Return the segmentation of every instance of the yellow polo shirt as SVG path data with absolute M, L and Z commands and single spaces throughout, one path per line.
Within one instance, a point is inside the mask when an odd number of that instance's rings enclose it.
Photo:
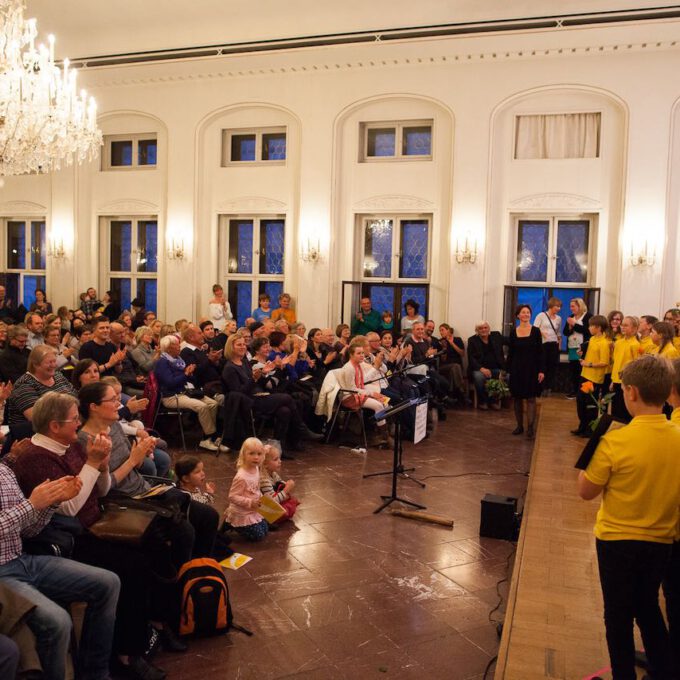
M 610 340 L 603 335 L 591 337 L 584 360 L 586 364 L 591 363 L 605 364 L 600 368 L 588 367 L 584 365 L 582 368 L 581 376 L 586 380 L 592 381 L 593 383 L 602 384 L 604 380 L 609 364 L 610 356 Z
M 664 357 L 668 359 L 673 359 L 680 358 L 680 354 L 676 348 L 674 347 L 672 343 L 667 343 L 661 352 L 659 352 L 659 348 L 656 344 L 650 353 L 653 354 L 657 354 Z
M 676 349 L 680 352 L 680 336 L 674 336 L 673 340 L 673 344 Z
M 647 354 L 652 353 L 653 348 L 656 347 L 650 336 L 648 336 L 639 338 L 640 350 L 642 354 Z
M 621 337 L 614 345 L 612 370 L 611 375 L 612 382 L 617 383 L 621 383 L 620 374 L 621 370 L 629 363 L 633 361 L 639 357 L 639 353 L 640 343 L 635 335 L 630 337 Z
M 276 321 L 283 318 L 289 323 L 287 324 L 292 324 L 296 322 L 296 313 L 294 309 L 290 308 L 283 308 L 279 307 L 279 308 L 273 310 L 270 317 L 271 321 Z
M 676 535 L 680 500 L 680 426 L 666 419 L 663 414 L 637 416 L 627 426 L 607 433 L 601 440 L 585 472 L 586 477 L 591 483 L 605 486 L 593 533 L 601 540 L 636 540 L 666 543 L 672 543 Z

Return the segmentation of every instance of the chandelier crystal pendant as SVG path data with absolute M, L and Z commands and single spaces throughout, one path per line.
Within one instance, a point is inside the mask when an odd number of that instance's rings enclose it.
M 102 144 L 102 135 L 97 126 L 95 101 L 82 90 L 78 92 L 76 88 L 76 70 L 70 69 L 68 59 L 63 60 L 63 68 L 56 67 L 54 59 L 54 37 L 49 35 L 48 46 L 35 44 L 37 32 L 35 19 L 24 20 L 24 0 L 0 0 L 0 176 L 42 173 L 60 169 L 62 164 L 69 165 L 96 157 Z

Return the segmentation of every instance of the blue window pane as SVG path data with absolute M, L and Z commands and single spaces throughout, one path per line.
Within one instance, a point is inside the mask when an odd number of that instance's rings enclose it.
M 132 141 L 127 141 L 115 141 L 111 142 L 111 166 L 132 166 Z
M 153 279 L 139 279 L 137 282 L 137 291 L 136 295 L 144 302 L 144 306 L 146 310 L 156 312 L 157 310 L 157 280 Z
M 278 303 L 278 298 L 283 292 L 283 282 L 277 281 L 268 281 L 259 283 L 259 294 L 266 293 L 270 296 L 272 310 Z
M 517 270 L 516 277 L 518 281 L 531 281 L 542 282 L 547 280 L 549 225 L 548 221 L 520 221 L 519 228 L 517 254 Z
M 262 160 L 285 160 L 286 156 L 286 132 L 280 132 L 278 133 L 266 133 L 262 135 Z
M 228 266 L 227 268 L 230 273 L 253 273 L 253 220 L 230 220 L 229 225 L 229 249 Z
M 157 221 L 141 221 L 138 223 L 137 240 L 137 271 L 142 272 L 156 272 L 158 263 L 157 258 L 158 243 L 157 242 Z
M 232 310 L 237 321 L 239 327 L 244 325 L 245 319 L 251 316 L 252 306 L 252 285 L 250 281 L 228 281 L 228 299 Z
M 26 242 L 25 223 L 17 221 L 9 221 L 7 224 L 7 265 L 9 269 L 25 269 L 26 263 L 25 253 L 26 251 Z
M 393 222 L 389 220 L 376 220 L 367 224 L 365 230 L 364 259 L 364 277 L 385 278 L 391 277 Z
M 130 221 L 112 221 L 110 229 L 111 234 L 110 261 L 110 271 L 131 271 L 132 225 Z
M 23 303 L 26 308 L 29 308 L 35 301 L 35 291 L 37 287 L 45 291 L 45 276 L 23 276 Z
M 283 274 L 284 270 L 284 259 L 285 229 L 283 220 L 262 220 L 260 224 L 260 242 L 261 246 L 260 263 L 260 272 L 268 274 Z
M 428 223 L 424 220 L 406 221 L 401 222 L 401 244 L 402 256 L 400 262 L 400 276 L 403 278 L 427 278 L 428 240 Z
M 401 288 L 401 306 L 402 314 L 405 314 L 404 309 L 405 302 L 410 299 L 414 300 L 415 302 L 419 304 L 419 312 L 417 312 L 427 320 L 427 309 L 426 305 L 427 289 L 425 286 L 405 286 Z
M 404 128 L 403 133 L 403 146 L 402 153 L 407 156 L 416 155 L 431 155 L 431 126 L 419 126 L 415 127 Z
M 152 165 L 156 165 L 157 161 L 157 141 L 155 140 L 140 140 L 138 143 L 138 165 L 143 166 Z
M 44 270 L 46 267 L 45 221 L 31 221 L 31 268 L 35 270 Z
M 561 300 L 562 304 L 562 307 L 559 313 L 561 320 L 562 329 L 563 329 L 567 318 L 570 316 L 571 312 L 569 308 L 570 301 L 575 298 L 585 298 L 585 290 L 582 288 L 553 288 L 550 295 Z M 567 350 L 566 339 L 564 336 L 563 339 L 561 348 L 562 352 Z
M 0 285 L 4 286 L 6 290 L 6 299 L 12 301 L 12 303 L 16 305 L 20 301 L 19 286 L 20 274 L 4 273 L 0 273 Z
M 559 282 L 572 283 L 586 283 L 587 275 L 589 236 L 589 221 L 566 221 L 560 220 L 558 223 L 556 256 L 557 254 L 555 280 Z
M 116 297 L 120 302 L 121 310 L 130 310 L 131 296 L 131 280 L 128 278 L 111 278 L 109 288 L 116 293 Z
M 547 288 L 518 288 L 517 302 L 519 306 L 521 304 L 526 304 L 530 306 L 532 310 L 532 315 L 531 322 L 533 322 L 538 313 L 546 310 L 548 297 L 549 297 Z M 517 320 L 515 318 L 515 325 L 517 324 Z
M 395 155 L 395 128 L 376 129 L 367 130 L 367 157 L 389 157 Z
M 231 140 L 231 161 L 255 161 L 256 134 L 245 134 L 243 135 L 232 135 Z
M 394 316 L 394 303 L 395 291 L 393 286 L 384 286 L 372 285 L 368 287 L 368 292 L 366 293 L 371 300 L 372 308 L 376 310 L 382 314 L 385 311 L 390 311 Z

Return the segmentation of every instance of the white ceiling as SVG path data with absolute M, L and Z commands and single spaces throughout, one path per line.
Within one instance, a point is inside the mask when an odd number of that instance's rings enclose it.
M 40 35 L 56 34 L 57 57 L 80 57 L 269 39 L 449 23 L 544 16 L 548 15 L 652 7 L 664 4 L 662 0 L 327 0 L 178 0 L 27 0 L 27 17 L 36 16 Z

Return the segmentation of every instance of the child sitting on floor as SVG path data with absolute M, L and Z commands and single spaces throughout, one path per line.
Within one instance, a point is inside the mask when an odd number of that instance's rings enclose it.
M 238 533 L 248 540 L 255 541 L 261 540 L 268 534 L 268 525 L 265 519 L 256 511 L 260 504 L 261 493 L 260 488 L 260 467 L 264 459 L 264 446 L 258 438 L 251 437 L 246 439 L 241 447 L 237 461 L 237 472 L 233 480 L 229 493 L 229 505 L 226 512 L 226 520 L 234 529 Z
M 281 452 L 280 445 L 275 440 L 271 440 L 266 443 L 264 448 L 265 454 L 264 461 L 261 468 L 260 489 L 263 496 L 269 496 L 283 507 L 286 513 L 279 521 L 293 518 L 300 501 L 291 495 L 296 483 L 292 479 L 284 482 L 280 475 L 281 465 Z
M 188 492 L 193 500 L 204 504 L 213 505 L 215 501 L 215 485 L 211 482 L 206 482 L 206 477 L 203 463 L 197 456 L 182 456 L 175 464 L 174 469 L 178 487 L 182 490 Z

